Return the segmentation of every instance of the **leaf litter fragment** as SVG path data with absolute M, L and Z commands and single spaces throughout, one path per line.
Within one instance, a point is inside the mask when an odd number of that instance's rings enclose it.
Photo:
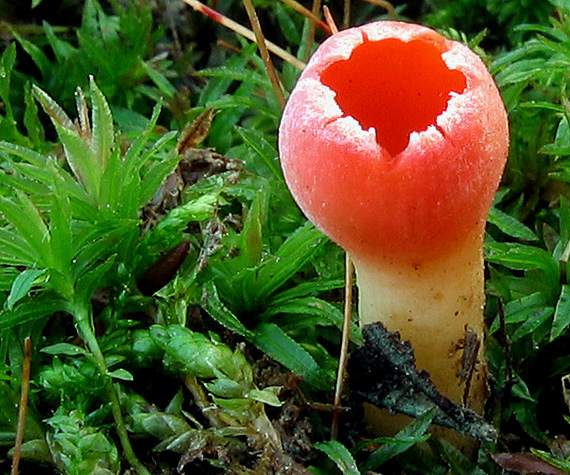
M 143 295 L 152 295 L 163 287 L 172 280 L 174 276 L 186 258 L 190 248 L 190 242 L 185 240 L 168 252 L 149 267 L 145 272 L 137 284 Z
M 380 407 L 417 418 L 436 408 L 433 423 L 451 428 L 457 431 L 480 440 L 492 442 L 497 438 L 497 431 L 478 414 L 467 408 L 454 403 L 439 392 L 426 371 L 420 371 L 416 368 L 413 350 L 409 342 L 400 340 L 399 332 L 388 332 L 380 322 L 364 326 L 362 331 L 366 343 L 352 354 L 350 361 L 351 386 L 356 397 Z
M 266 385 L 262 388 L 257 387 L 254 378 L 253 369 L 239 348 L 233 349 L 217 340 L 179 325 L 160 326 L 155 324 L 148 332 L 148 336 L 163 353 L 162 359 L 164 367 L 181 374 L 184 378 L 184 384 L 209 426 L 196 428 L 180 415 L 152 414 L 135 415 L 133 419 L 136 430 L 149 433 L 162 440 L 154 451 L 170 450 L 182 455 L 177 466 L 180 473 L 198 465 L 224 467 L 224 473 L 244 475 L 266 475 L 275 474 L 310 475 L 310 472 L 288 454 L 279 425 L 273 425 L 265 412 L 265 405 L 281 406 L 276 387 Z M 144 337 L 146 332 L 141 330 L 138 335 Z
M 180 134 L 176 147 L 179 154 L 182 155 L 187 149 L 195 147 L 204 141 L 208 135 L 214 118 L 216 114 L 213 108 L 210 108 L 205 111 L 195 120 L 184 127 Z
M 538 456 L 528 453 L 498 453 L 494 454 L 489 454 L 493 461 L 503 469 L 520 474 L 562 475 L 567 474 L 567 472 L 556 467 L 539 458 Z
M 167 213 L 183 204 L 182 193 L 188 187 L 197 183 L 202 179 L 215 175 L 230 172 L 226 178 L 227 182 L 236 182 L 243 171 L 243 162 L 237 159 L 226 157 L 208 148 L 195 148 L 207 138 L 216 112 L 212 109 L 208 109 L 182 130 L 178 139 L 176 147 L 179 161 L 174 171 L 167 176 L 160 188 L 149 202 L 143 207 L 143 218 L 144 222 L 143 229 L 146 231 L 154 227 Z

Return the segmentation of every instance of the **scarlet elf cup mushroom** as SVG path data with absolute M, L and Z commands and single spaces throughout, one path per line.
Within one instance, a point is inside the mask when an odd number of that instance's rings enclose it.
M 298 205 L 313 223 L 348 252 L 355 265 L 359 294 L 359 316 L 362 326 L 379 320 L 391 331 L 400 331 L 402 339 L 412 342 L 418 368 L 427 370 L 438 389 L 453 401 L 481 412 L 486 398 L 486 367 L 481 344 L 469 379 L 461 370 L 466 332 L 482 341 L 484 293 L 482 244 L 487 213 L 499 183 L 508 151 L 508 122 L 503 102 L 492 78 L 480 58 L 467 47 L 420 25 L 389 21 L 382 21 L 342 31 L 328 38 L 315 52 L 288 99 L 279 130 L 279 152 L 285 179 Z

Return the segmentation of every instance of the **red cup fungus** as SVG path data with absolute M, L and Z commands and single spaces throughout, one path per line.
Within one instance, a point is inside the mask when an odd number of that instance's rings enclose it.
M 315 225 L 347 251 L 355 264 L 359 293 L 359 313 L 361 325 L 380 320 L 391 331 L 398 330 L 414 347 L 418 368 L 427 370 L 442 393 L 454 401 L 481 411 L 486 397 L 486 367 L 481 345 L 469 380 L 465 380 L 461 367 L 466 332 L 482 341 L 484 293 L 482 246 L 487 213 L 499 183 L 508 152 L 508 125 L 506 111 L 495 83 L 480 58 L 468 48 L 425 27 L 402 22 L 384 21 L 344 30 L 328 38 L 315 52 L 288 99 L 279 130 L 279 152 L 285 179 L 300 208 Z

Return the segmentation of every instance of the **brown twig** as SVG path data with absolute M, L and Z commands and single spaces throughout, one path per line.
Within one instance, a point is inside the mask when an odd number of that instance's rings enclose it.
M 331 30 L 332 34 L 334 34 L 338 33 L 338 29 L 330 11 L 326 4 L 323 8 L 325 19 Z
M 350 26 L 351 4 L 351 0 L 345 0 L 344 2 L 343 21 L 342 26 L 344 30 Z
M 337 375 L 334 398 L 334 408 L 340 408 L 344 389 L 344 385 L 346 377 L 346 372 L 348 361 L 348 353 L 351 333 L 352 317 L 353 293 L 354 271 L 354 267 L 350 257 L 346 253 L 345 262 L 345 286 L 344 313 L 340 354 Z M 336 440 L 338 432 L 340 412 L 333 412 L 331 430 L 331 439 Z
M 317 16 L 320 9 L 320 5 L 315 13 L 315 9 L 310 10 L 305 7 L 295 0 L 282 0 L 280 1 L 286 4 L 292 8 L 298 13 L 311 20 L 312 24 L 318 26 L 328 34 L 332 34 L 331 33 L 329 26 Z
M 307 62 L 311 54 L 311 50 L 315 39 L 316 27 L 315 22 L 310 22 L 305 42 L 304 49 L 305 49 L 304 60 Z M 321 0 L 313 0 L 312 11 L 313 15 L 317 16 L 321 9 Z M 330 29 L 327 24 L 327 28 L 330 32 Z
M 251 41 L 256 42 L 256 40 L 254 32 L 205 5 L 197 0 L 181 0 L 185 3 L 197 11 L 201 13 L 242 36 Z M 278 46 L 271 42 L 265 41 L 268 50 L 300 70 L 304 70 L 305 63 Z
M 216 43 L 217 43 L 217 45 L 230 50 L 236 53 L 240 53 L 241 51 L 241 49 L 224 40 L 218 39 Z
M 315 402 L 310 402 L 305 405 L 312 410 L 319 412 L 328 413 L 335 415 L 340 415 L 341 413 L 345 413 L 349 411 L 349 408 L 344 407 L 340 406 L 335 406 L 334 404 L 330 404 Z
M 388 15 L 391 19 L 395 20 L 398 18 L 394 7 L 389 1 L 385 0 L 364 0 L 371 4 L 379 6 L 387 11 Z
M 28 404 L 30 383 L 31 361 L 32 343 L 31 338 L 26 337 L 24 341 L 24 358 L 23 363 L 21 384 L 20 397 L 17 428 L 12 460 L 11 475 L 17 475 L 19 472 L 19 464 L 21 455 L 21 451 L 25 430 L 28 408 Z
M 263 61 L 272 86 L 273 90 L 282 109 L 285 107 L 285 98 L 283 94 L 282 86 L 268 51 L 265 38 L 262 31 L 256 11 L 251 0 L 242 0 L 244 6 L 248 15 L 252 28 L 254 32 L 259 51 Z

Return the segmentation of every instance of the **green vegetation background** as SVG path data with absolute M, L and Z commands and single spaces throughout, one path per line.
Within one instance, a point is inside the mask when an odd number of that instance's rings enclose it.
M 493 393 L 487 416 L 501 433 L 497 443 L 483 443 L 477 462 L 468 460 L 444 442 L 430 439 L 426 431 L 434 414 L 425 414 L 394 438 L 364 441 L 357 408 L 342 419 L 339 442 L 330 441 L 330 412 L 342 322 L 343 253 L 304 220 L 285 187 L 277 160 L 276 133 L 281 111 L 255 46 L 178 1 L 33 1 L 33 8 L 0 0 L 0 194 L 0 471 L 9 473 L 18 424 L 18 407 L 25 364 L 24 339 L 32 339 L 29 407 L 22 449 L 21 473 L 109 474 L 122 473 L 273 473 L 358 474 L 373 470 L 388 473 L 500 473 L 510 460 L 530 463 L 531 458 L 513 456 L 533 452 L 536 462 L 570 472 L 569 452 L 570 294 L 568 259 L 570 254 L 570 107 L 566 92 L 570 65 L 570 8 L 565 1 L 433 0 L 402 2 L 395 6 L 400 19 L 421 22 L 471 46 L 485 59 L 501 90 L 510 116 L 512 143 L 507 170 L 491 211 L 485 247 L 487 284 L 488 351 Z M 280 1 L 254 1 L 267 36 L 305 60 L 309 22 Z M 352 4 L 352 25 L 388 18 L 382 8 L 357 0 Z M 248 23 L 240 1 L 220 0 L 210 4 L 243 24 Z M 292 65 L 275 61 L 286 91 L 294 85 L 298 72 Z M 329 1 L 334 17 L 343 18 L 342 1 Z M 425 439 L 433 446 L 431 456 L 414 446 Z M 488 454 L 512 455 L 497 464 Z M 352 345 L 363 343 L 355 326 Z

